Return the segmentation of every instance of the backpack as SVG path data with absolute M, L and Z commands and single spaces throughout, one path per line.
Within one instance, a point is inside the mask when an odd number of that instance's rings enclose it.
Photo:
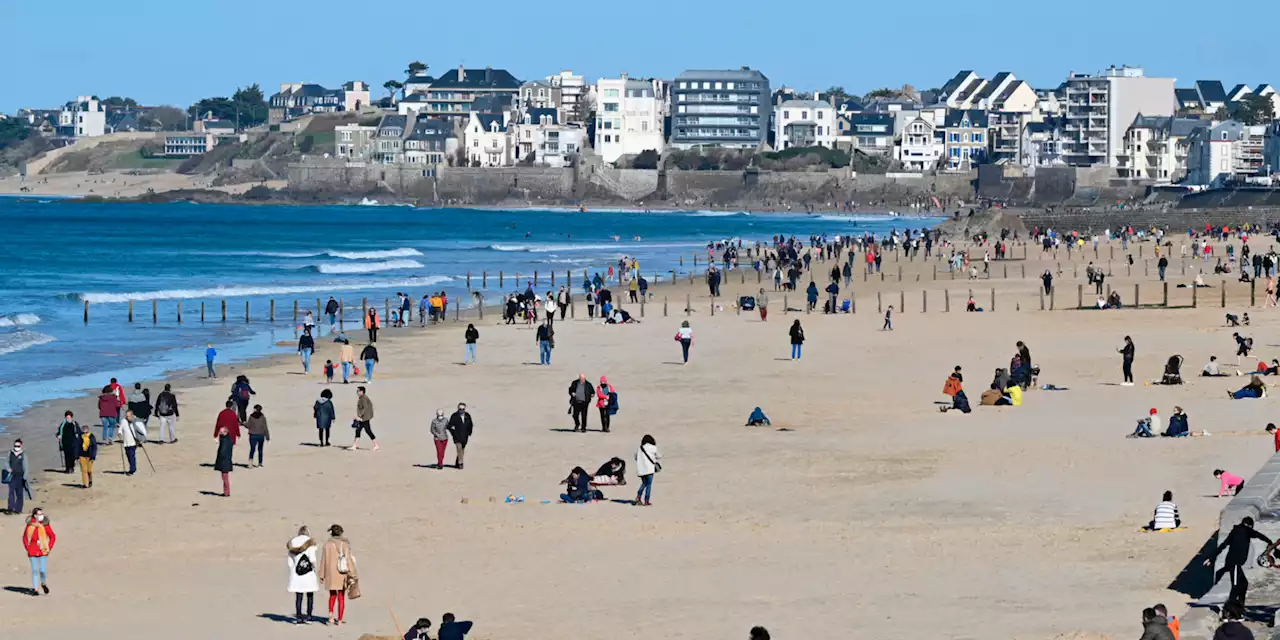
M 617 413 L 619 409 L 618 398 L 618 394 L 611 389 L 608 395 L 606 410 L 609 415 L 613 415 Z
M 946 395 L 954 397 L 961 389 L 961 385 L 960 381 L 953 377 L 948 377 L 945 383 L 944 382 L 943 393 Z
M 299 557 L 295 567 L 295 574 L 299 576 L 304 576 L 314 571 L 314 566 L 304 551 Z
M 338 558 L 337 569 L 340 574 L 347 574 L 349 570 L 346 550 L 340 547 Z
M 248 386 L 242 386 L 239 391 L 239 395 L 240 399 L 247 401 L 250 399 L 250 392 Z

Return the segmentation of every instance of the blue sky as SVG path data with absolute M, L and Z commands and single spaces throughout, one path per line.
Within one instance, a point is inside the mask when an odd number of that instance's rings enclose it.
M 494 0 L 487 2 L 360 3 L 349 0 L 178 2 L 171 0 L 132 0 L 122 3 L 60 0 L 54 13 L 42 2 L 0 0 L 0 109 L 5 114 L 23 106 L 50 107 L 83 94 L 131 96 L 145 104 L 187 105 L 202 97 L 231 94 L 236 87 L 258 82 L 269 96 L 282 81 L 303 81 L 335 86 L 350 79 L 363 79 L 379 89 L 387 79 L 400 78 L 407 62 L 422 59 L 435 73 L 458 66 L 506 68 L 520 79 L 542 77 L 567 67 L 592 79 L 627 72 L 634 76 L 672 77 L 687 68 L 735 68 L 744 64 L 762 70 L 776 87 L 783 84 L 805 90 L 840 85 L 854 93 L 910 83 L 921 89 L 940 86 L 960 68 L 972 68 L 987 77 L 1006 69 L 1037 87 L 1056 86 L 1069 71 L 1094 72 L 1111 64 L 1141 65 L 1152 75 L 1177 77 L 1179 87 L 1198 79 L 1221 79 L 1224 84 L 1269 82 L 1280 86 L 1280 68 L 1266 33 L 1241 27 L 1280 23 L 1280 3 L 1258 1 L 1231 6 L 1240 13 L 1224 13 L 1188 0 L 1170 0 L 1156 5 L 1099 0 L 1044 2 L 914 0 L 906 2 L 715 0 L 653 0 L 639 3 L 591 2 L 567 12 L 564 4 Z

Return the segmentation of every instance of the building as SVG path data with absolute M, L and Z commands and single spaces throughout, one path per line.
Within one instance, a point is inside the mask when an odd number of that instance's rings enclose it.
M 1035 91 L 1025 82 L 1018 80 L 1011 72 L 1001 72 L 985 84 L 967 100 L 970 106 L 960 108 L 979 109 L 990 111 L 1002 111 L 1014 113 L 1029 113 L 1036 109 L 1038 97 Z
M 586 112 L 588 87 L 583 76 L 573 74 L 572 70 L 564 70 L 555 75 L 547 76 L 544 82 L 556 92 L 558 104 L 552 105 L 559 110 L 560 123 L 584 123 L 590 114 Z
M 820 95 L 815 92 L 815 100 L 787 100 L 780 103 L 773 109 L 776 125 L 774 148 L 779 151 L 799 147 L 817 147 L 834 148 L 836 135 L 836 120 L 835 107 L 828 102 L 820 100 Z
M 1126 133 L 1123 152 L 1118 156 L 1117 170 L 1120 178 L 1149 180 L 1164 183 L 1180 181 L 1187 174 L 1188 138 L 1196 129 L 1207 127 L 1210 123 L 1198 119 L 1162 116 L 1147 116 L 1139 114 Z
M 499 167 L 510 166 L 513 162 L 512 140 L 508 133 L 504 116 L 493 114 L 483 114 L 471 112 L 464 136 L 466 162 L 473 167 Z
M 1238 102 L 1253 92 L 1252 88 L 1244 84 L 1238 84 L 1226 93 L 1227 103 Z
M 427 94 L 435 78 L 426 74 L 410 75 L 403 84 L 402 89 L 403 98 L 407 98 L 414 95 L 423 95 Z
M 518 99 L 521 83 L 506 70 L 489 68 L 481 69 L 468 69 L 461 67 L 449 71 L 434 79 L 424 91 L 427 98 L 426 107 L 418 112 L 433 118 L 441 118 L 451 123 L 468 122 L 476 99 L 488 96 L 506 96 L 512 101 Z M 415 83 L 415 88 L 422 85 Z
M 1006 111 L 990 111 L 988 115 L 988 120 L 990 144 L 990 162 L 997 164 L 1017 163 L 1021 155 L 1022 132 L 1026 124 L 1032 120 L 1032 114 Z
M 662 81 L 631 79 L 624 73 L 619 79 L 599 79 L 595 86 L 597 106 L 593 149 L 607 163 L 613 163 L 623 156 L 634 156 L 651 149 L 660 154 L 664 149 L 664 110 L 661 95 Z
M 1034 175 L 1037 168 L 1066 166 L 1064 150 L 1067 140 L 1064 127 L 1065 117 L 1052 117 L 1040 122 L 1030 122 L 1023 126 L 1019 162 L 1026 170 L 1028 175 Z
M 949 170 L 969 170 L 987 161 L 989 140 L 989 120 L 987 112 L 975 109 L 969 110 L 958 110 L 954 109 L 947 112 L 943 132 L 945 168 Z
M 1175 108 L 1174 79 L 1145 77 L 1142 67 L 1118 67 L 1113 66 L 1095 75 L 1073 73 L 1068 76 L 1066 90 L 1065 159 L 1070 166 L 1117 166 L 1119 155 L 1123 150 L 1125 132 L 1139 113 L 1152 116 L 1172 116 Z
M 291 83 L 281 83 L 279 92 L 271 96 L 268 102 L 268 122 L 273 125 L 315 113 L 332 113 L 346 110 L 346 101 L 343 90 L 331 90 L 317 84 Z M 366 105 L 368 98 L 367 87 L 363 94 Z
M 906 123 L 896 149 L 896 157 L 905 171 L 927 171 L 936 169 L 944 151 L 941 131 L 930 116 L 921 115 Z
M 585 142 L 585 130 L 580 126 L 561 123 L 558 119 L 559 109 L 555 108 L 526 110 L 521 116 L 521 120 L 510 127 L 514 139 L 513 148 L 516 161 L 535 165 L 560 168 L 571 166 L 576 157 L 581 151 Z
M 370 89 L 368 84 L 362 81 L 350 81 L 342 85 L 342 95 L 344 111 L 352 112 L 360 110 L 370 105 Z
M 888 113 L 846 113 L 837 117 L 836 147 L 850 152 L 859 151 L 866 154 L 877 155 L 891 155 L 894 151 L 895 127 L 895 116 Z
M 409 129 L 410 117 L 398 114 L 390 114 L 382 117 L 373 140 L 374 146 L 371 156 L 373 161 L 379 164 L 395 164 L 403 162 L 404 140 Z
M 1228 184 L 1242 182 L 1246 179 L 1265 173 L 1264 152 L 1268 127 L 1263 125 L 1249 126 L 1234 120 L 1228 120 L 1209 127 L 1198 128 L 1189 135 L 1187 162 L 1187 184 L 1220 187 Z
M 1263 174 L 1267 176 L 1273 184 L 1280 175 L 1280 119 L 1268 125 L 1264 140 L 1264 159 Z
M 106 114 L 104 108 L 96 97 L 88 96 L 80 96 L 73 102 L 67 103 L 59 113 L 57 124 L 57 136 L 71 138 L 83 138 L 101 136 L 106 133 Z
M 404 162 L 417 165 L 428 165 L 436 167 L 444 165 L 456 149 L 457 141 L 452 135 L 452 126 L 442 120 L 424 117 L 420 117 L 414 122 L 412 130 L 403 142 L 403 152 Z
M 405 96 L 396 103 L 397 112 L 401 115 L 408 115 L 416 117 L 418 113 L 426 111 L 429 101 L 425 93 L 414 93 Z
M 335 148 L 335 156 L 345 159 L 349 162 L 365 162 L 372 161 L 376 146 L 375 141 L 379 130 L 378 126 L 364 126 L 357 124 L 337 125 L 334 130 Z
M 176 157 L 187 157 L 204 154 L 218 144 L 219 137 L 212 132 L 206 131 L 204 132 L 187 132 L 165 136 L 164 149 L 164 155 Z
M 688 70 L 676 77 L 672 86 L 672 133 L 670 141 L 672 146 L 681 149 L 712 147 L 744 149 L 756 149 L 766 143 L 771 116 L 771 92 L 768 78 L 760 72 L 743 66 L 738 70 Z
M 562 95 L 560 88 L 552 86 L 548 83 L 536 80 L 526 82 L 521 85 L 515 106 L 520 109 L 536 108 L 541 109 L 559 109 Z
M 953 109 L 969 109 L 973 107 L 973 97 L 988 83 L 972 70 L 963 70 L 958 73 L 941 88 L 938 94 L 938 101 Z

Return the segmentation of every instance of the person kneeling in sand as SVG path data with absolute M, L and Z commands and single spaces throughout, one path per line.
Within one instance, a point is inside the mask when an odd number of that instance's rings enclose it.
M 568 485 L 567 493 L 561 494 L 560 501 L 567 503 L 586 503 L 594 500 L 603 499 L 603 495 L 597 490 L 592 489 L 590 485 L 591 478 L 583 468 L 576 466 L 562 483 Z
M 625 475 L 626 463 L 618 457 L 614 457 L 600 467 L 591 479 L 591 484 L 599 486 L 622 486 L 626 485 Z

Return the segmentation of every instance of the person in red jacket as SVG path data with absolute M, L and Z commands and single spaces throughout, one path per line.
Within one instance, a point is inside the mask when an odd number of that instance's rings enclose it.
M 240 436 L 240 422 L 232 401 L 228 400 L 225 404 L 225 408 L 218 415 L 216 421 L 214 435 L 215 440 L 217 440 L 221 429 L 226 428 L 233 445 L 234 445 Z
M 1280 454 L 1280 431 L 1277 430 L 1277 426 L 1273 423 L 1268 423 L 1265 430 L 1274 437 L 1274 451 Z
M 22 541 L 29 558 L 32 575 L 32 585 L 31 596 L 38 596 L 42 590 L 44 594 L 50 593 L 47 584 L 47 559 L 55 544 L 56 537 L 42 509 L 37 507 L 33 509 L 24 529 Z

